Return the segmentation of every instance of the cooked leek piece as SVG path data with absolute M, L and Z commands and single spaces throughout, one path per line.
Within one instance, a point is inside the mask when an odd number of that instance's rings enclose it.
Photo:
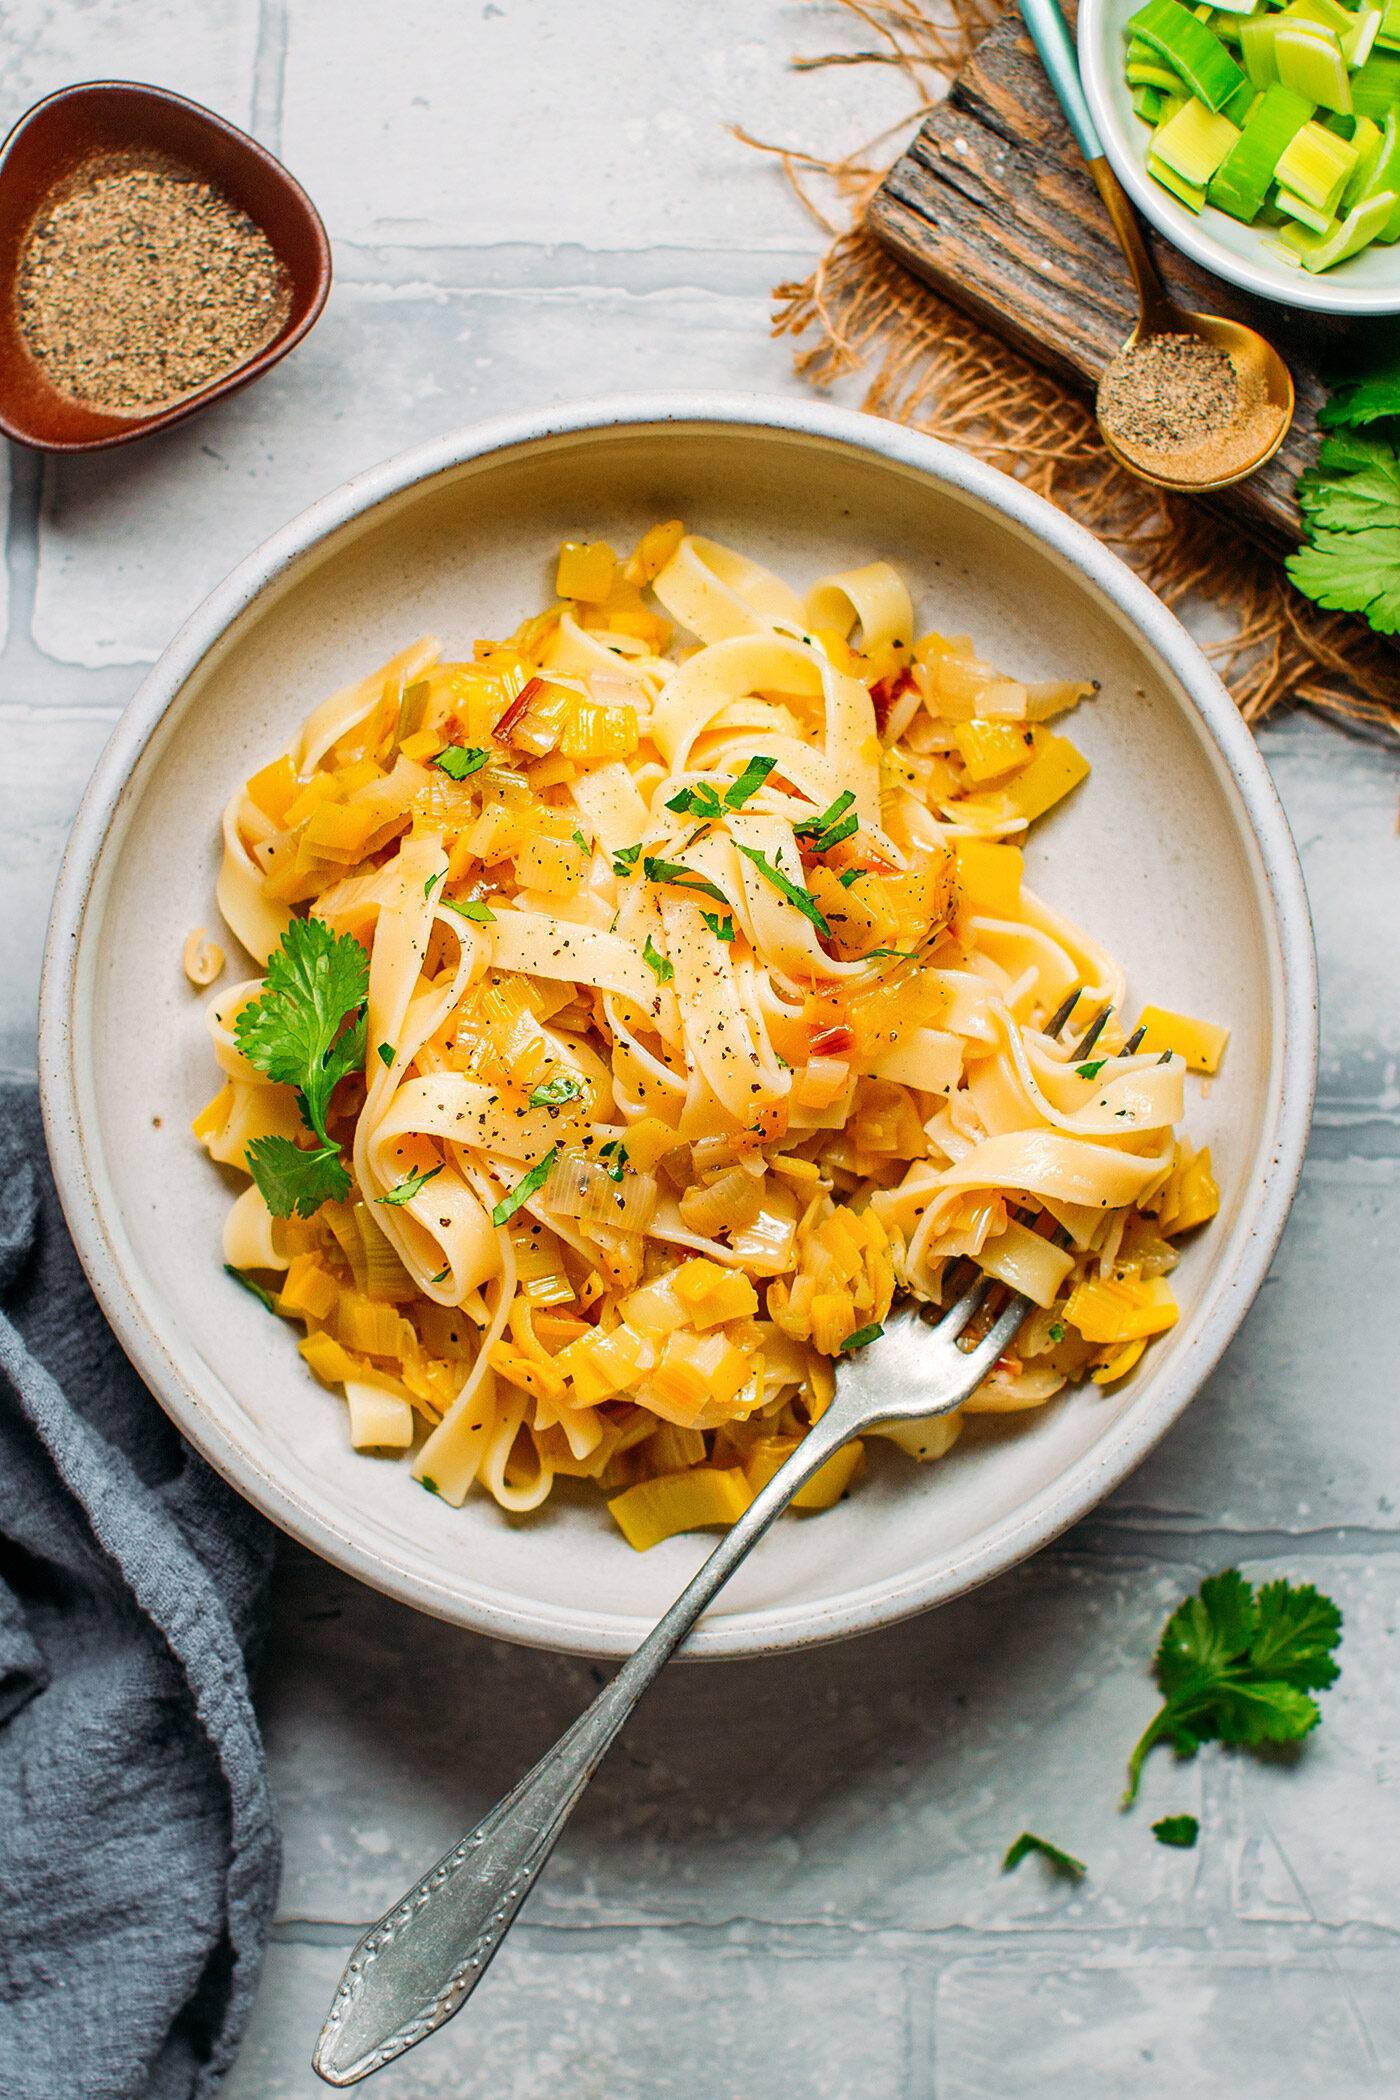
M 1194 97 L 1176 115 L 1159 127 L 1152 141 L 1152 155 L 1192 187 L 1204 187 L 1238 142 L 1241 132 L 1225 115 L 1213 113 L 1200 99 Z
M 1274 40 L 1274 53 L 1280 82 L 1316 104 L 1347 115 L 1353 111 L 1352 88 L 1340 44 L 1334 32 L 1318 26 L 1281 21 Z
M 1175 171 L 1162 162 L 1149 150 L 1146 159 L 1147 173 L 1197 215 L 1204 209 L 1207 195 L 1205 186 L 1189 184 Z
M 1312 116 L 1314 106 L 1277 83 L 1263 91 L 1241 130 L 1240 137 L 1208 187 L 1208 202 L 1218 209 L 1247 223 L 1255 218 L 1275 178 L 1278 161 L 1299 130 Z
M 1301 127 L 1279 158 L 1275 174 L 1281 194 L 1285 190 L 1326 215 L 1332 214 L 1358 158 L 1355 146 L 1328 131 L 1312 120 Z
M 1397 207 L 1397 192 L 1382 192 L 1358 205 L 1327 235 L 1312 234 L 1300 228 L 1285 228 L 1279 239 L 1297 253 L 1305 268 L 1313 272 L 1330 268 L 1372 243 Z
M 1243 75 L 1220 39 L 1177 0 L 1148 0 L 1148 4 L 1130 19 L 1129 29 L 1152 47 L 1172 66 L 1209 110 L 1218 112 L 1243 81 Z

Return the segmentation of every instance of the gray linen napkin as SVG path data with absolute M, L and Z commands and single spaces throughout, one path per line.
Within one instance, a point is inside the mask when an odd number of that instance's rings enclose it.
M 262 1636 L 272 1555 L 272 1530 L 185 1445 L 123 1355 L 92 1298 L 64 1227 L 46 1160 L 34 1088 L 0 1081 L 0 1686 L 0 2092 L 6 2100 L 206 2100 L 232 2061 L 257 1981 L 280 1865 L 278 1832 L 248 1686 L 248 1654 Z

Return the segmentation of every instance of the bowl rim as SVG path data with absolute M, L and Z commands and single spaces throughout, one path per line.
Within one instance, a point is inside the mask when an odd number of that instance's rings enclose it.
M 1228 693 L 1185 630 L 1149 588 L 1087 530 L 1015 481 L 966 454 L 903 426 L 825 403 L 757 394 L 707 391 L 627 394 L 508 416 L 445 434 L 353 477 L 315 502 L 246 557 L 182 625 L 118 722 L 88 784 L 61 863 L 46 945 L 40 1003 L 39 1074 L 46 1137 L 64 1213 L 87 1278 L 125 1351 L 182 1432 L 225 1478 L 292 1537 L 371 1586 L 426 1612 L 493 1637 L 587 1655 L 627 1655 L 650 1628 L 649 1619 L 538 1603 L 480 1584 L 465 1588 L 422 1557 L 414 1567 L 389 1563 L 325 1509 L 312 1509 L 213 1420 L 141 1307 L 139 1269 L 129 1275 L 93 1200 L 88 1144 L 101 1161 L 100 1131 L 84 1130 L 77 1003 L 83 930 L 107 840 L 128 796 L 131 777 L 187 681 L 268 586 L 279 583 L 344 525 L 456 468 L 550 440 L 632 430 L 685 431 L 717 426 L 823 441 L 930 478 L 1023 529 L 1083 576 L 1160 658 L 1204 726 L 1239 796 L 1255 842 L 1269 910 L 1276 979 L 1276 1082 L 1263 1125 L 1269 1160 L 1230 1267 L 1210 1284 L 1192 1343 L 1148 1407 L 1130 1408 L 1065 1472 L 953 1554 L 828 1600 L 723 1615 L 690 1636 L 687 1654 L 718 1658 L 799 1648 L 873 1629 L 950 1599 L 1007 1570 L 1077 1521 L 1136 1466 L 1185 1407 L 1225 1350 L 1265 1277 L 1298 1184 L 1311 1118 L 1317 1059 L 1317 978 L 1309 907 L 1293 839 L 1266 765 Z
M 1133 203 L 1168 242 L 1214 276 L 1278 307 L 1342 316 L 1378 316 L 1400 314 L 1400 249 L 1396 249 L 1397 277 L 1390 289 L 1349 286 L 1327 271 L 1316 275 L 1300 267 L 1297 272 L 1236 256 L 1202 228 L 1199 220 L 1152 181 L 1124 137 L 1109 87 L 1111 72 L 1108 0 L 1078 0 L 1077 47 L 1081 81 L 1105 156 Z
M 0 397 L 0 433 L 29 450 L 61 456 L 112 449 L 167 429 L 256 380 L 287 356 L 315 326 L 325 308 L 332 281 L 332 254 L 327 230 L 312 199 L 283 163 L 255 138 L 209 108 L 169 89 L 145 82 L 103 79 L 71 84 L 51 92 L 22 112 L 0 143 L 0 183 L 13 149 L 34 125 L 45 120 L 58 106 L 86 100 L 96 95 L 127 97 L 135 102 L 178 109 L 230 145 L 233 150 L 260 168 L 265 179 L 283 192 L 302 219 L 317 254 L 314 283 L 304 313 L 255 355 L 165 408 L 124 418 L 124 427 L 94 437 L 46 440 L 14 419 Z M 258 228 L 272 242 L 265 225 Z

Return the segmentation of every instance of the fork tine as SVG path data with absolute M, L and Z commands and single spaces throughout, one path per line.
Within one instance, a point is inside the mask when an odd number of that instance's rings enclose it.
M 1080 1041 L 1072 1054 L 1075 1060 L 1084 1058 L 1092 1051 L 1112 1011 L 1111 1004 L 1106 1004 L 1101 1010 Z
M 993 1366 L 1016 1334 L 1031 1308 L 1030 1302 L 1020 1295 L 1013 1293 L 1011 1301 L 998 1317 L 987 1334 L 975 1347 L 963 1354 L 968 1377 L 975 1375 L 978 1382 Z
M 1130 1037 L 1119 1054 L 1124 1057 L 1135 1054 L 1147 1032 L 1146 1024 L 1142 1024 Z
M 994 1279 L 980 1273 L 975 1281 L 935 1324 L 934 1331 L 942 1340 L 955 1342 L 980 1308 L 992 1286 Z
M 1080 990 L 1076 987 L 1068 996 L 1042 1031 L 1050 1039 L 1058 1039 L 1061 1031 L 1067 1023 L 1080 997 Z

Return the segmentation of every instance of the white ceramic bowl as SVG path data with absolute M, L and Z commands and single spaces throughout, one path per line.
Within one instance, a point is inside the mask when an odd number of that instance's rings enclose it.
M 276 752 L 315 702 L 427 628 L 454 650 L 511 628 L 546 598 L 561 537 L 631 540 L 651 521 L 676 514 L 798 581 L 884 555 L 910 579 L 922 626 L 973 631 L 985 655 L 1023 677 L 1097 676 L 1104 690 L 1072 720 L 1095 777 L 1034 833 L 1031 879 L 1125 959 L 1135 996 L 1229 1022 L 1233 1041 L 1209 1098 L 1190 1101 L 1190 1129 L 1212 1147 L 1223 1192 L 1222 1217 L 1190 1246 L 1178 1275 L 1183 1317 L 1122 1388 L 1070 1394 L 1029 1417 L 981 1418 L 944 1462 L 920 1469 L 883 1444 L 858 1489 L 830 1513 L 783 1522 L 747 1563 L 690 1645 L 711 1657 L 780 1649 L 869 1629 L 949 1597 L 1007 1568 L 1079 1517 L 1129 1472 L 1181 1410 L 1220 1355 L 1263 1278 L 1291 1200 L 1306 1141 L 1315 1064 L 1314 967 L 1307 904 L 1290 836 L 1263 763 L 1223 689 L 1182 628 L 1113 555 L 1045 502 L 960 453 L 886 422 L 812 403 L 679 393 L 585 405 L 455 433 L 364 475 L 324 499 L 244 562 L 184 627 L 137 694 L 96 770 L 64 859 L 49 938 L 40 1025 L 47 1134 L 65 1210 L 86 1270 L 127 1351 L 182 1430 L 245 1495 L 307 1545 L 392 1596 L 492 1635 L 594 1655 L 629 1652 L 713 1543 L 680 1537 L 638 1557 L 590 1493 L 563 1491 L 530 1518 L 510 1519 L 482 1495 L 455 1511 L 412 1482 L 407 1466 L 351 1452 L 342 1405 L 305 1372 L 289 1332 L 220 1271 L 219 1236 L 230 1192 L 188 1130 L 216 1083 L 199 996 L 183 979 L 180 948 L 193 924 L 214 927 L 219 811 L 230 786 Z
M 1080 0 L 1077 25 L 1079 68 L 1084 89 L 1107 159 L 1139 210 L 1168 240 L 1203 268 L 1253 294 L 1284 306 L 1337 315 L 1378 315 L 1400 313 L 1400 244 L 1373 245 L 1331 270 L 1314 275 L 1269 249 L 1270 230 L 1250 227 L 1208 206 L 1197 216 L 1148 176 L 1144 163 L 1151 128 L 1134 114 L 1124 72 L 1124 28 L 1143 0 Z

